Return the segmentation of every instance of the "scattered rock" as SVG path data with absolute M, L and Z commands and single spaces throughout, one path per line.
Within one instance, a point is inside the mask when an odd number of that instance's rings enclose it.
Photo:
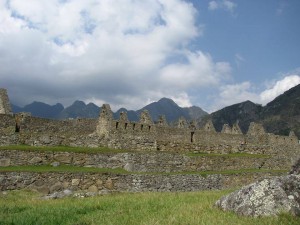
M 71 190 L 67 189 L 59 192 L 55 192 L 49 195 L 47 195 L 41 198 L 46 199 L 57 199 L 66 197 L 71 196 L 73 192 Z
M 225 211 L 233 211 L 239 215 L 248 216 L 270 216 L 277 215 L 281 213 L 290 213 L 294 215 L 300 216 L 300 175 L 290 175 L 278 177 L 265 179 L 259 182 L 254 183 L 244 187 L 240 190 L 234 192 L 228 195 L 223 197 L 214 204 Z

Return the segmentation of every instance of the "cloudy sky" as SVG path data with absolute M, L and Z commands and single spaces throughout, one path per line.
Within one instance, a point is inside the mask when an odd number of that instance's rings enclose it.
M 212 0 L 50 0 L 0 0 L 0 87 L 8 89 L 11 102 L 20 106 L 36 101 L 40 101 L 52 104 L 59 102 L 67 106 L 78 100 L 98 104 L 109 103 L 114 110 L 123 107 L 130 109 L 138 109 L 163 97 L 169 97 L 181 106 L 197 105 L 210 112 L 232 104 L 248 100 L 262 104 L 267 103 L 286 90 L 300 83 L 300 0 Z

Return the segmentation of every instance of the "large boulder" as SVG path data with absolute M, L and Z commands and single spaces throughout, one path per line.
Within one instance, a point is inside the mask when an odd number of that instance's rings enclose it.
M 234 192 L 228 195 L 223 197 L 215 203 L 218 207 L 225 211 L 233 211 L 240 215 L 257 217 L 258 216 L 268 216 L 277 215 L 281 213 L 290 213 L 297 216 L 300 216 L 300 175 L 292 174 L 290 175 L 265 179 L 261 181 L 254 183 L 244 187 L 240 190 Z
M 300 175 L 300 157 L 294 164 L 291 169 L 290 173 L 288 174 L 296 174 Z

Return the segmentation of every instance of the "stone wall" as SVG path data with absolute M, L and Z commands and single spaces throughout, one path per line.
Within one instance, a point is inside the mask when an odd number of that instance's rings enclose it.
M 232 175 L 221 175 L 217 174 L 204 176 L 198 175 L 120 175 L 93 173 L 71 173 L 65 172 L 55 173 L 11 172 L 0 173 L 0 190 L 34 189 L 44 194 L 47 194 L 68 189 L 74 191 L 84 191 L 98 193 L 115 191 L 120 192 L 146 192 L 150 191 L 154 192 L 177 191 L 194 191 L 220 189 L 235 188 L 252 182 L 255 180 L 271 176 L 276 174 L 259 173 Z
M 11 107 L 7 93 L 7 90 L 2 88 L 0 88 L 0 114 L 12 114 L 12 110 Z
M 290 160 L 282 157 L 253 157 L 241 156 L 237 157 L 227 156 L 209 156 L 205 155 L 201 156 L 188 156 L 184 154 L 176 154 L 164 152 L 147 152 L 140 153 L 136 152 L 122 153 L 97 153 L 91 154 L 68 152 L 49 152 L 6 150 L 0 150 L 0 166 L 46 165 L 49 165 L 54 162 L 58 162 L 62 164 L 85 167 L 110 168 L 122 168 L 128 171 L 135 172 L 180 172 L 203 171 L 221 171 L 230 170 L 253 169 L 275 169 L 288 170 L 290 167 Z
M 272 156 L 285 162 L 288 160 L 291 166 L 295 157 L 300 154 L 300 146 L 297 138 L 292 132 L 290 136 L 280 136 L 266 133 L 261 125 L 252 123 L 247 134 L 242 134 L 236 122 L 233 128 L 225 126 L 223 132 L 216 132 L 212 122 L 210 121 L 202 128 L 197 128 L 195 123 L 187 123 L 182 117 L 176 127 L 169 126 L 163 118 L 157 123 L 153 123 L 147 111 L 142 113 L 140 121 L 136 122 L 129 121 L 125 112 L 122 112 L 119 120 L 113 120 L 112 113 L 110 108 L 107 104 L 102 107 L 99 119 L 84 119 L 64 120 L 60 121 L 33 117 L 25 113 L 20 113 L 13 116 L 8 114 L 0 115 L 0 145 L 7 145 L 22 144 L 38 146 L 55 146 L 59 145 L 72 146 L 83 146 L 93 147 L 106 146 L 111 148 L 140 151 L 167 152 L 194 152 L 217 153 L 223 154 L 234 153 L 267 154 Z

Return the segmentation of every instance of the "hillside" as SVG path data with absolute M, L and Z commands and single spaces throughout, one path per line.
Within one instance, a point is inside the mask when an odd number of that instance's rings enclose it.
M 220 131 L 224 123 L 231 125 L 237 121 L 239 121 L 239 124 L 243 132 L 246 133 L 248 129 L 250 122 L 257 122 L 262 123 L 265 128 L 267 132 L 272 133 L 284 135 L 288 135 L 291 130 L 295 131 L 296 135 L 300 138 L 300 85 L 297 85 L 279 96 L 265 106 L 262 106 L 249 101 L 244 102 L 230 106 L 226 107 L 211 114 L 205 117 L 200 124 L 203 125 L 208 119 L 212 120 L 217 130 Z
M 298 137 L 300 137 L 300 84 L 292 88 L 276 98 L 265 106 L 262 111 L 260 116 L 260 120 L 263 124 L 268 132 L 270 132 L 284 135 L 288 135 L 290 130 L 294 130 Z

